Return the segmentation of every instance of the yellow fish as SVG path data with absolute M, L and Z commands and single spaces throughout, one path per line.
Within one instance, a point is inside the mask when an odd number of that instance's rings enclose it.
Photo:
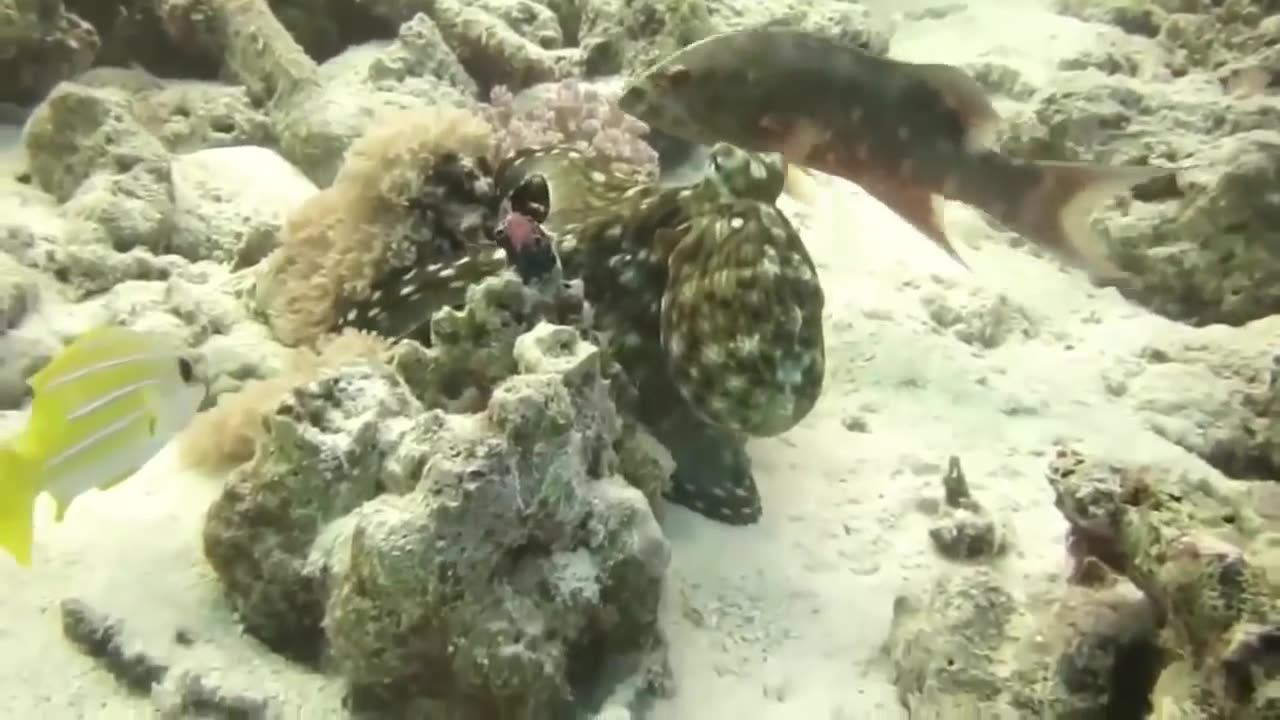
M 25 429 L 0 444 L 0 545 L 21 565 L 30 566 L 35 498 L 44 491 L 56 501 L 56 519 L 60 521 L 73 500 L 90 488 L 107 489 L 133 475 L 191 421 L 209 391 L 200 367 L 162 336 L 113 326 L 94 329 L 75 339 L 27 382 L 33 394 Z

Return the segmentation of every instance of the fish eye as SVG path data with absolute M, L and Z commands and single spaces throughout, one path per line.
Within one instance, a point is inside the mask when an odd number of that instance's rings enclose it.
M 687 84 L 692 80 L 692 72 L 688 67 L 681 65 L 668 69 L 663 76 L 663 80 L 667 87 L 672 88 L 678 88 Z
M 181 380 L 184 383 L 188 383 L 192 382 L 194 375 L 194 368 L 191 362 L 185 358 L 178 358 L 178 369 Z

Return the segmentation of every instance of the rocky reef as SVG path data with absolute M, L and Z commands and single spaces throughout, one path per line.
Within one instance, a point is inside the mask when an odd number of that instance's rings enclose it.
M 890 652 L 897 669 L 897 684 L 904 701 L 926 714 L 967 702 L 1000 718 L 1011 709 L 1018 715 L 1055 718 L 1146 717 L 1148 713 L 1180 713 L 1176 717 L 1265 718 L 1275 713 L 1274 663 L 1276 623 L 1280 616 L 1275 584 L 1274 529 L 1251 510 L 1244 490 L 1207 476 L 1154 465 L 1133 465 L 1091 458 L 1072 448 L 1058 448 L 1045 473 L 1069 529 L 1068 547 L 1076 567 L 1066 589 L 1012 590 L 990 569 L 982 568 L 944 576 L 923 600 L 899 598 Z
M 1123 348 L 1101 379 L 1108 394 L 1135 411 L 1149 430 L 1195 455 L 1205 463 L 1139 462 L 1117 453 L 1061 445 L 1051 451 L 1045 474 L 1066 527 L 1067 577 L 1016 578 L 1008 557 L 951 569 L 921 592 L 900 595 L 887 652 L 901 701 L 914 717 L 1163 718 L 1267 718 L 1275 715 L 1275 633 L 1280 607 L 1275 579 L 1275 306 L 1270 279 L 1277 271 L 1274 193 L 1280 112 L 1274 51 L 1280 8 L 1265 3 L 1065 0 L 1059 10 L 1090 24 L 1101 40 L 1084 53 L 1065 58 L 1039 83 L 1009 67 L 987 62 L 971 68 L 983 84 L 1009 101 L 1006 152 L 1112 163 L 1165 163 L 1182 168 L 1175 178 L 1145 185 L 1097 219 L 1117 260 L 1133 276 L 1122 292 L 1131 300 L 1173 320 Z M 964 558 L 963 530 L 991 526 L 965 492 L 957 496 L 952 471 L 941 516 L 929 530 L 936 546 L 948 559 Z M 1035 317 L 1015 306 L 991 313 L 984 323 L 1030 337 L 1037 332 Z M 929 316 L 941 327 L 965 329 L 952 301 L 928 297 Z
M 1041 74 L 989 52 L 961 64 L 996 96 L 1007 122 L 1001 149 L 1019 157 L 1179 166 L 1177 176 L 1144 185 L 1097 218 L 1117 261 L 1134 276 L 1124 295 L 1170 321 L 1127 327 L 1137 309 L 1094 303 L 1052 309 L 975 272 L 973 282 L 911 270 L 910 281 L 874 279 L 871 265 L 837 283 L 781 196 L 784 172 L 775 159 L 720 146 L 690 184 L 663 183 L 647 129 L 612 105 L 617 76 L 716 31 L 770 22 L 834 34 L 879 55 L 898 50 L 889 18 L 854 2 L 459 0 L 0 0 L 0 124 L 21 120 L 21 160 L 0 159 L 0 407 L 21 408 L 27 377 L 81 329 L 107 321 L 162 331 L 199 350 L 209 366 L 211 404 L 177 443 L 179 465 L 214 475 L 193 554 L 204 602 L 250 636 L 254 653 L 336 678 L 340 699 L 316 712 L 374 718 L 639 718 L 658 699 L 683 690 L 704 717 L 735 662 L 756 663 L 819 622 L 814 596 L 833 597 L 843 628 L 857 602 L 894 604 L 886 650 L 897 700 L 913 717 L 1147 718 L 1150 714 L 1250 720 L 1276 714 L 1274 561 L 1280 443 L 1276 428 L 1280 110 L 1277 8 L 1266 2 L 1063 0 L 1059 7 L 1096 39 Z M 157 639 L 73 592 L 54 599 L 67 640 L 164 717 L 309 715 L 288 692 L 231 681 L 202 666 L 225 650 L 179 629 Z M 850 394 L 833 400 L 852 441 L 802 435 L 792 465 L 770 458 L 778 512 L 743 534 L 663 537 L 663 496 L 728 524 L 753 524 L 765 516 L 747 441 L 791 432 L 833 382 Z M 1080 443 L 1051 449 L 1027 428 L 1089 401 L 1136 417 L 1151 433 L 1204 465 L 1141 464 Z M 897 424 L 912 442 L 894 461 L 925 469 L 924 521 L 904 529 L 928 565 L 897 560 L 899 496 L 871 499 L 908 472 L 872 469 Z M 1036 568 L 1025 518 L 1055 502 L 1065 536 L 1053 550 L 1069 568 Z M 700 683 L 682 687 L 668 654 L 672 626 L 733 653 L 685 658 Z M 1043 363 L 1050 354 L 1098 362 L 1033 383 L 1017 367 Z M 931 573 L 920 587 L 857 583 L 897 565 Z M 1049 482 L 991 461 L 1000 453 L 1037 455 Z M 788 683 L 745 679 L 752 701 L 783 704 Z M 847 634 L 818 647 L 849 679 Z M 924 387 L 947 396 L 947 410 L 907 411 Z M 948 23 L 964 9 L 948 5 L 909 15 L 910 22 Z M 681 575 L 680 554 L 700 540 L 716 551 Z M 839 238 L 849 249 L 890 236 L 880 228 Z M 846 444 L 848 466 L 804 454 Z M 891 710 L 839 710 L 833 717 L 890 717 Z M 990 415 L 966 409 L 975 395 L 994 399 Z M 921 370 L 923 356 L 945 358 L 946 372 Z M 937 419 L 983 431 L 927 430 Z M 818 526 L 803 548 L 786 533 Z M 715 587 L 709 567 L 733 576 Z
M 652 510 L 677 463 L 635 414 L 635 392 L 615 360 L 619 350 L 595 330 L 582 281 L 564 282 L 557 262 L 520 274 L 514 220 L 527 212 L 493 176 L 499 162 L 530 146 L 554 146 L 629 165 L 639 186 L 653 181 L 656 155 L 639 137 L 646 131 L 583 79 L 697 39 L 713 29 L 707 8 L 696 2 L 667 27 L 650 28 L 643 8 L 448 5 L 362 7 L 344 23 L 330 3 L 198 2 L 51 4 L 51 15 L 20 3 L 1 10 L 15 39 L 0 100 L 39 101 L 22 130 L 23 164 L 4 181 L 3 247 L 13 258 L 10 326 L 23 322 L 48 275 L 60 298 L 80 304 L 65 319 L 64 339 L 92 321 L 158 326 L 205 352 L 215 403 L 178 442 L 185 466 L 232 474 L 207 511 L 203 551 L 243 629 L 282 656 L 332 672 L 346 682 L 349 710 L 375 717 L 557 718 L 664 694 L 672 688 L 657 613 L 670 551 Z M 69 635 L 135 692 L 155 691 L 162 712 L 269 713 L 268 704 L 239 709 L 203 679 L 148 653 L 122 649 L 118 624 L 75 602 L 65 607 Z M 40 344 L 19 373 L 33 370 L 57 345 Z M 8 402 L 22 402 L 20 373 Z

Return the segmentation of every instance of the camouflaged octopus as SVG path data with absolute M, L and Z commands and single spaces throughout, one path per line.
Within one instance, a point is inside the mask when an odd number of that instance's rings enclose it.
M 760 519 L 761 502 L 745 449 L 746 436 L 772 436 L 789 430 L 810 412 L 822 389 L 825 362 L 822 317 L 824 298 L 815 267 L 795 229 L 775 204 L 783 189 L 784 169 L 780 156 L 751 153 L 724 143 L 711 149 L 706 175 L 688 186 L 662 186 L 633 166 L 586 155 L 567 147 L 525 150 L 505 162 L 495 173 L 500 194 L 540 186 L 550 210 L 546 224 L 555 238 L 566 277 L 580 277 L 609 349 L 636 388 L 636 416 L 668 447 L 678 464 L 666 497 L 709 518 L 732 524 L 750 524 Z

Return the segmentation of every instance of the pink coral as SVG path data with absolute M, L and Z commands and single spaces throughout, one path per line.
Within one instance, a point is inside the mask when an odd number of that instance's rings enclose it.
M 504 86 L 495 87 L 490 94 L 490 105 L 484 109 L 484 115 L 497 131 L 495 135 L 494 160 L 501 159 L 521 149 L 561 144 L 572 145 L 586 153 L 612 158 L 656 171 L 658 154 L 642 139 L 649 129 L 644 123 L 624 113 L 606 92 L 586 82 L 572 79 L 536 86 L 515 96 Z

